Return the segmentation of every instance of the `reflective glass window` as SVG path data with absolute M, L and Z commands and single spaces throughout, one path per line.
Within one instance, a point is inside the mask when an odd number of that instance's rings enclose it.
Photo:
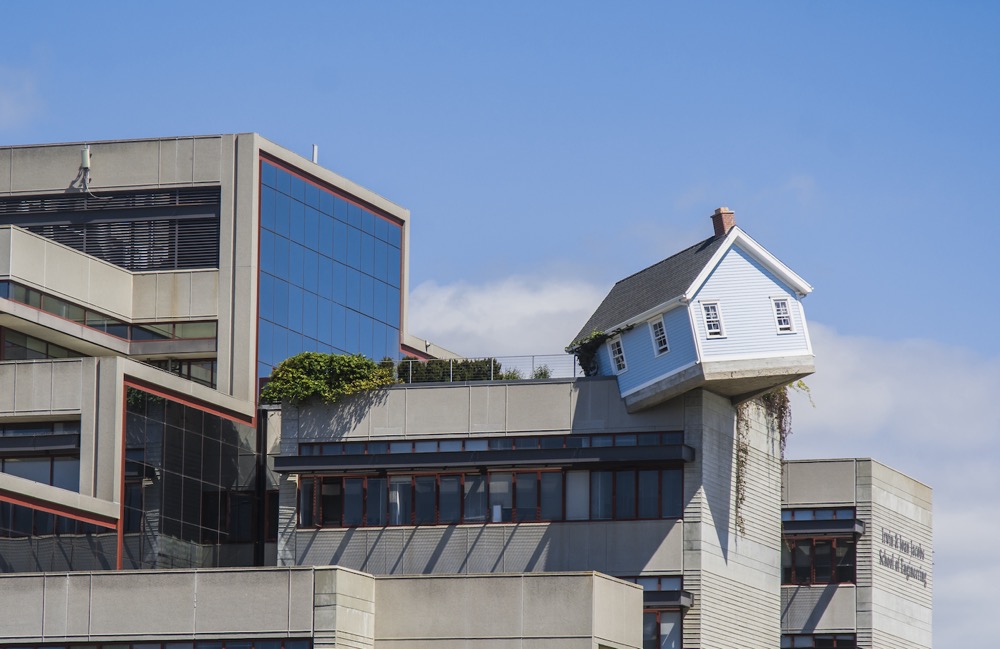
M 299 525 L 305 527 L 313 526 L 315 521 L 314 510 L 314 480 L 307 479 L 299 483 Z
M 464 503 L 464 518 L 465 522 L 486 522 L 486 479 L 481 475 L 466 475 L 464 481 L 465 492 Z
M 616 472 L 615 479 L 615 517 L 619 519 L 631 519 L 636 517 L 636 474 L 634 470 L 621 470 Z
M 411 524 L 411 503 L 412 499 L 411 488 L 411 478 L 407 476 L 398 476 L 390 478 L 389 507 L 389 523 L 392 525 L 407 525 Z
M 435 476 L 417 476 L 414 480 L 414 503 L 415 523 L 419 525 L 422 524 L 433 524 L 435 521 L 435 508 L 436 480 Z
M 512 490 L 512 473 L 489 473 L 489 493 L 490 521 L 495 522 L 510 522 L 512 518 L 513 495 Z
M 364 508 L 364 478 L 346 478 L 344 481 L 344 512 L 343 522 L 345 526 L 358 526 L 363 524 Z
M 589 518 L 590 506 L 590 479 L 588 471 L 566 471 L 566 520 L 585 520 Z
M 387 491 L 385 478 L 370 478 L 367 480 L 366 517 L 366 523 L 370 526 L 382 526 L 386 524 L 387 520 Z
M 659 517 L 659 470 L 640 470 L 638 473 L 638 505 L 637 512 L 639 518 L 655 518 Z
M 321 498 L 322 524 L 326 526 L 340 526 L 343 513 L 343 494 L 341 480 L 340 478 L 324 479 L 321 486 Z
M 541 489 L 540 507 L 541 509 L 540 515 L 542 520 L 562 520 L 563 494 L 563 476 L 561 472 L 543 472 L 540 477 Z
M 661 481 L 662 493 L 661 498 L 662 518 L 681 518 L 683 515 L 683 470 L 679 468 L 677 469 L 663 469 L 661 475 Z
M 419 453 L 428 453 L 437 452 L 438 443 L 434 440 L 422 440 L 414 442 L 414 452 Z
M 529 473 L 521 472 L 516 475 L 515 487 L 516 519 L 519 521 L 532 521 L 538 519 L 538 477 L 536 473 Z
M 456 523 L 461 521 L 461 502 L 462 498 L 461 483 L 461 477 L 457 475 L 440 476 L 439 487 L 439 523 Z
M 590 518 L 593 520 L 603 520 L 612 518 L 612 480 L 613 472 L 609 471 L 590 471 Z

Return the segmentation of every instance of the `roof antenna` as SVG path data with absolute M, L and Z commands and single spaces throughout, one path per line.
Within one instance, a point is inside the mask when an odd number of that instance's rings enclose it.
M 90 172 L 91 164 L 90 146 L 85 144 L 81 151 L 81 159 L 82 181 L 84 191 L 89 193 Z
M 312 157 L 311 161 L 315 164 L 318 164 L 318 145 L 314 144 L 312 146 Z
M 81 150 L 81 166 L 80 164 L 81 173 L 82 189 L 86 194 L 95 199 L 107 200 L 112 197 L 103 197 L 95 196 L 90 190 L 91 174 L 91 154 L 89 144 L 85 144 Z

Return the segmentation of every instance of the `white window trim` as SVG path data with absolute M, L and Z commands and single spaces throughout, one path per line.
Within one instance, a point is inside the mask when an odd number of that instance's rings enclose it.
M 651 336 L 654 353 L 654 356 L 660 356 L 669 353 L 670 349 L 669 341 L 662 315 L 648 322 L 649 331 Z M 659 324 L 663 332 L 664 348 L 660 349 L 657 341 L 657 337 L 654 326 L 654 325 Z
M 705 328 L 706 338 L 711 339 L 718 339 L 726 337 L 725 327 L 721 311 L 721 307 L 718 301 L 707 301 L 701 303 L 702 319 Z M 719 325 L 719 329 L 718 333 L 712 333 L 709 328 L 709 322 L 706 310 L 707 306 L 714 306 Z
M 612 338 L 608 341 L 607 346 L 612 368 L 615 372 L 615 374 L 621 374 L 627 371 L 627 363 L 621 337 L 620 335 Z M 614 349 L 616 343 L 620 350 L 621 368 L 619 368 Z
M 783 335 L 796 333 L 794 323 L 792 308 L 793 301 L 787 297 L 771 297 L 772 307 L 772 311 L 777 332 L 779 335 Z M 786 304 L 788 323 L 788 329 L 783 329 L 780 324 L 777 304 L 782 301 Z

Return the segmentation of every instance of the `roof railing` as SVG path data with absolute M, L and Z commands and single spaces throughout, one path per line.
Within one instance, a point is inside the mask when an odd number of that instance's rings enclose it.
M 406 359 L 392 363 L 395 376 L 402 382 L 407 384 L 441 382 L 535 380 L 564 378 L 575 378 L 585 376 L 574 356 L 566 354 L 542 355 L 441 359 L 428 360 Z M 384 364 L 390 363 L 387 359 Z

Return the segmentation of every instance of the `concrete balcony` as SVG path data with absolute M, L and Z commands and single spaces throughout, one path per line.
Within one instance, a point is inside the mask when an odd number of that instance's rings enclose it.
M 218 269 L 134 273 L 16 226 L 0 225 L 0 281 L 9 280 L 129 323 L 149 321 L 218 319 Z

